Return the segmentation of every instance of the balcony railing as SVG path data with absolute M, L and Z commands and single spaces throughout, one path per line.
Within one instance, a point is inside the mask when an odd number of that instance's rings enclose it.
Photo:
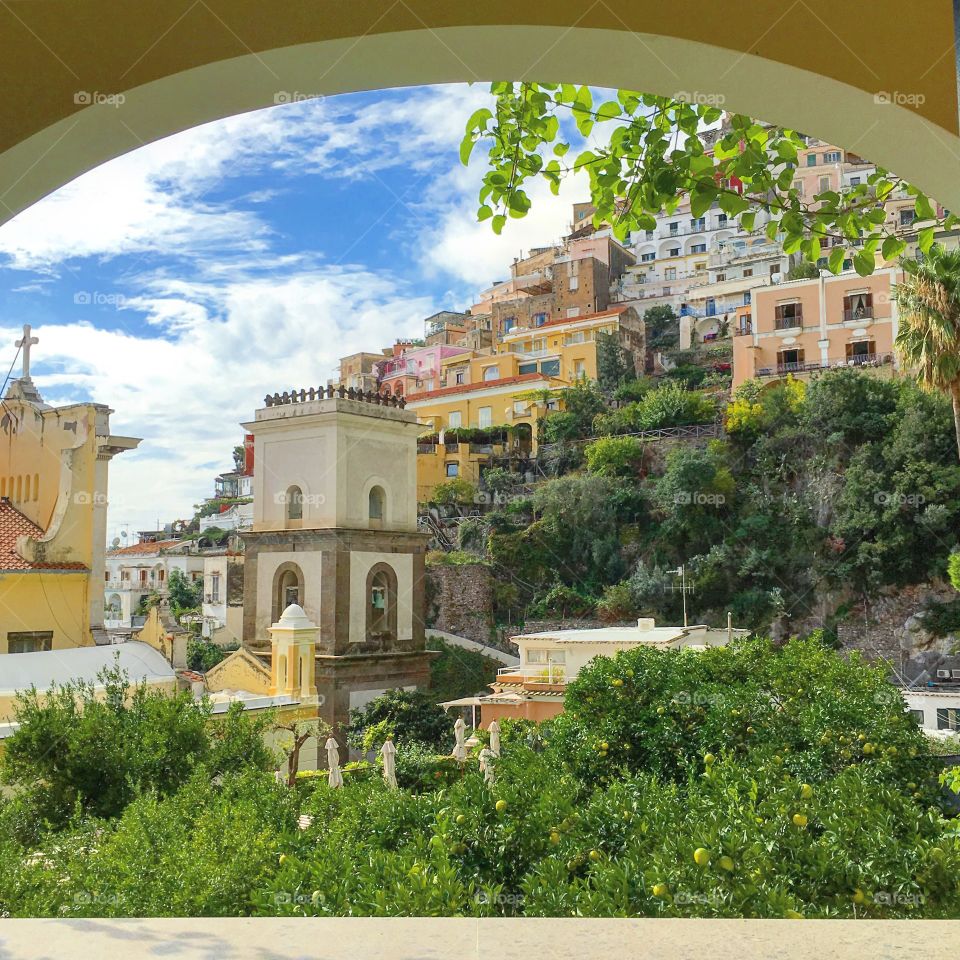
M 862 307 L 855 310 L 851 309 L 844 309 L 843 314 L 844 322 L 853 322 L 861 320 L 868 320 L 874 318 L 874 311 L 872 306 L 867 307 Z
M 839 358 L 830 358 L 826 362 L 818 361 L 804 361 L 778 364 L 774 367 L 766 367 L 758 369 L 756 376 L 761 378 L 801 372 L 808 372 L 847 367 L 879 367 L 888 365 L 893 362 L 893 354 L 889 353 L 884 354 L 871 353 Z
M 775 318 L 775 329 L 780 330 L 797 328 L 802 327 L 803 323 L 803 312 L 791 317 L 785 317 Z
M 567 682 L 565 665 L 549 663 L 547 664 L 525 664 L 499 668 L 496 678 L 501 682 L 560 684 Z M 575 675 L 570 675 L 569 679 L 573 680 Z

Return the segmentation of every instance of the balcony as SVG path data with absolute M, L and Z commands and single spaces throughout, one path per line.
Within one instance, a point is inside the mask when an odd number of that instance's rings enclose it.
M 848 367 L 876 368 L 892 365 L 894 358 L 892 353 L 881 354 L 871 353 L 861 355 L 839 358 L 830 358 L 825 363 L 821 361 L 806 361 L 778 364 L 774 367 L 766 367 L 758 369 L 755 376 L 759 378 L 782 376 L 787 374 L 806 373 Z
M 857 308 L 856 310 L 844 308 L 843 317 L 845 323 L 857 322 L 862 321 L 866 321 L 874 319 L 874 310 L 872 305 L 870 306 Z
M 499 668 L 497 674 L 497 682 L 514 684 L 535 685 L 563 685 L 569 680 L 576 679 L 574 674 L 567 679 L 565 665 L 549 663 L 547 664 L 524 664 Z
M 775 330 L 785 330 L 802 328 L 803 324 L 803 314 L 801 312 L 793 316 L 775 318 Z

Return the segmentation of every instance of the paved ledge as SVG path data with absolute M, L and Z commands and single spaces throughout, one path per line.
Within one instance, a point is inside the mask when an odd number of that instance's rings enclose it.
M 694 920 L 472 919 L 211 918 L 205 919 L 79 920 L 0 920 L 0 958 L 14 960 L 99 960 L 103 957 L 175 957 L 179 960 L 357 960 L 488 960 L 529 960 L 530 956 L 562 960 L 635 960 L 696 960 L 790 960 L 794 958 L 895 960 L 922 957 L 926 960 L 955 960 L 960 921 L 818 921 Z

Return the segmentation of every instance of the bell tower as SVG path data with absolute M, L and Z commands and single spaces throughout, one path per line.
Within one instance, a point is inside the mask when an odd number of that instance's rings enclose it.
M 276 689 L 296 680 L 289 671 L 294 648 L 279 640 L 293 604 L 306 624 L 315 625 L 314 684 L 324 704 L 320 714 L 338 731 L 352 710 L 388 689 L 428 686 L 430 654 L 424 650 L 424 559 L 428 537 L 417 530 L 416 493 L 416 414 L 403 408 L 403 400 L 360 391 L 321 388 L 268 396 L 252 422 L 242 425 L 254 439 L 255 476 L 252 530 L 244 534 L 244 643 L 260 656 L 270 656 Z

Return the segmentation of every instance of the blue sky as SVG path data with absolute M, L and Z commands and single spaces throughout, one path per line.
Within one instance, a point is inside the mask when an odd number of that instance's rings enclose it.
M 536 189 L 534 212 L 524 221 L 512 221 L 499 239 L 474 217 L 482 156 L 467 170 L 459 164 L 457 150 L 467 116 L 488 98 L 485 86 L 449 85 L 309 100 L 262 110 L 195 128 L 107 163 L 41 201 L 0 229 L 0 368 L 8 366 L 23 322 L 31 322 L 41 343 L 33 349 L 32 374 L 46 400 L 56 404 L 89 399 L 112 407 L 112 431 L 144 438 L 139 450 L 116 458 L 111 467 L 111 537 L 126 523 L 133 529 L 192 515 L 192 505 L 211 494 L 215 474 L 229 467 L 232 447 L 243 438 L 238 423 L 250 417 L 268 391 L 323 383 L 332 374 L 338 357 L 362 349 L 373 349 L 422 330 L 421 320 L 440 308 L 465 308 L 488 283 L 507 275 L 509 262 L 522 250 L 558 239 L 570 221 L 570 204 L 586 194 L 582 183 L 556 197 Z

